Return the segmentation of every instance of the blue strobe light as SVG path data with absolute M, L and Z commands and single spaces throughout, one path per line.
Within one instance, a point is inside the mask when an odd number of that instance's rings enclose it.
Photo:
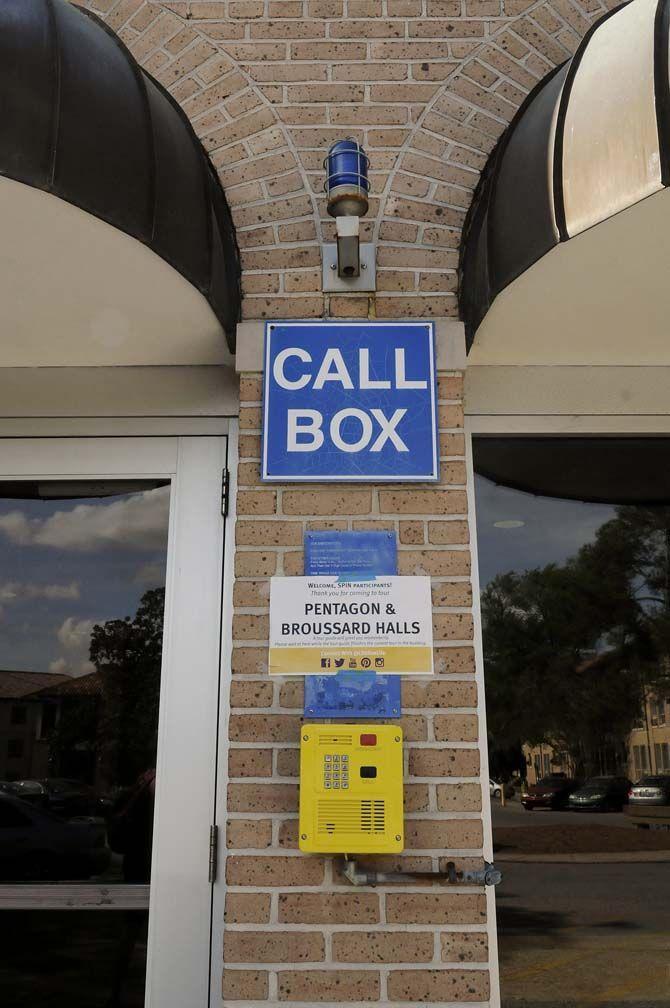
M 345 139 L 336 142 L 330 148 L 325 164 L 327 175 L 326 185 L 328 213 L 333 217 L 352 216 L 361 217 L 367 213 L 369 185 L 368 170 L 369 160 L 361 146 L 354 139 Z

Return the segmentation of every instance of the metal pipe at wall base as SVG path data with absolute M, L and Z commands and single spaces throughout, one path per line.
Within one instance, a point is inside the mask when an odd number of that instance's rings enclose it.
M 502 880 L 502 872 L 492 863 L 485 862 L 483 868 L 471 870 L 457 870 L 454 862 L 448 862 L 445 871 L 427 872 L 389 872 L 367 871 L 360 869 L 356 860 L 345 857 L 343 861 L 343 874 L 353 886 L 372 886 L 389 882 L 413 882 L 419 879 L 444 880 L 448 885 L 465 884 L 489 886 L 497 886 Z

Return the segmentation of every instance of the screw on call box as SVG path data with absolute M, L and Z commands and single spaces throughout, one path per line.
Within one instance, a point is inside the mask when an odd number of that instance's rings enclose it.
M 434 334 L 431 322 L 314 322 L 266 323 L 262 472 L 264 481 L 437 481 L 439 477 Z

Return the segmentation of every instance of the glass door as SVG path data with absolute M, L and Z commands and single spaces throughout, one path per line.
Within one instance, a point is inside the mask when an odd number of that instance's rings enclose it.
M 670 1006 L 669 951 L 670 835 L 670 499 L 664 489 L 669 444 L 664 439 L 502 438 L 473 440 L 494 855 L 504 879 L 496 891 L 502 1008 L 652 1008 Z M 507 468 L 504 479 L 497 468 L 503 460 Z
M 206 1003 L 210 917 L 209 834 L 213 822 L 222 538 L 220 487 L 225 438 L 118 438 L 114 439 L 29 439 L 0 442 L 0 924 L 0 1001 L 18 1007 L 36 1004 L 74 1008 L 125 1008 Z

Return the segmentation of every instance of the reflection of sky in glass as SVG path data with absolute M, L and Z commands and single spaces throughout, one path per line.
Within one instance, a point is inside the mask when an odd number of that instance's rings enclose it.
M 81 675 L 93 670 L 88 662 L 90 634 L 93 624 L 133 615 L 145 590 L 164 585 L 169 499 L 169 487 L 138 493 L 96 499 L 53 501 L 0 499 L 0 668 Z
M 598 528 L 616 513 L 611 505 L 576 502 L 538 496 L 497 485 L 481 476 L 475 476 L 478 546 L 480 579 L 482 589 L 497 574 L 509 571 L 523 571 L 551 563 L 562 563 L 586 543 L 592 541 Z M 497 528 L 495 522 L 512 522 L 524 522 L 520 527 Z

